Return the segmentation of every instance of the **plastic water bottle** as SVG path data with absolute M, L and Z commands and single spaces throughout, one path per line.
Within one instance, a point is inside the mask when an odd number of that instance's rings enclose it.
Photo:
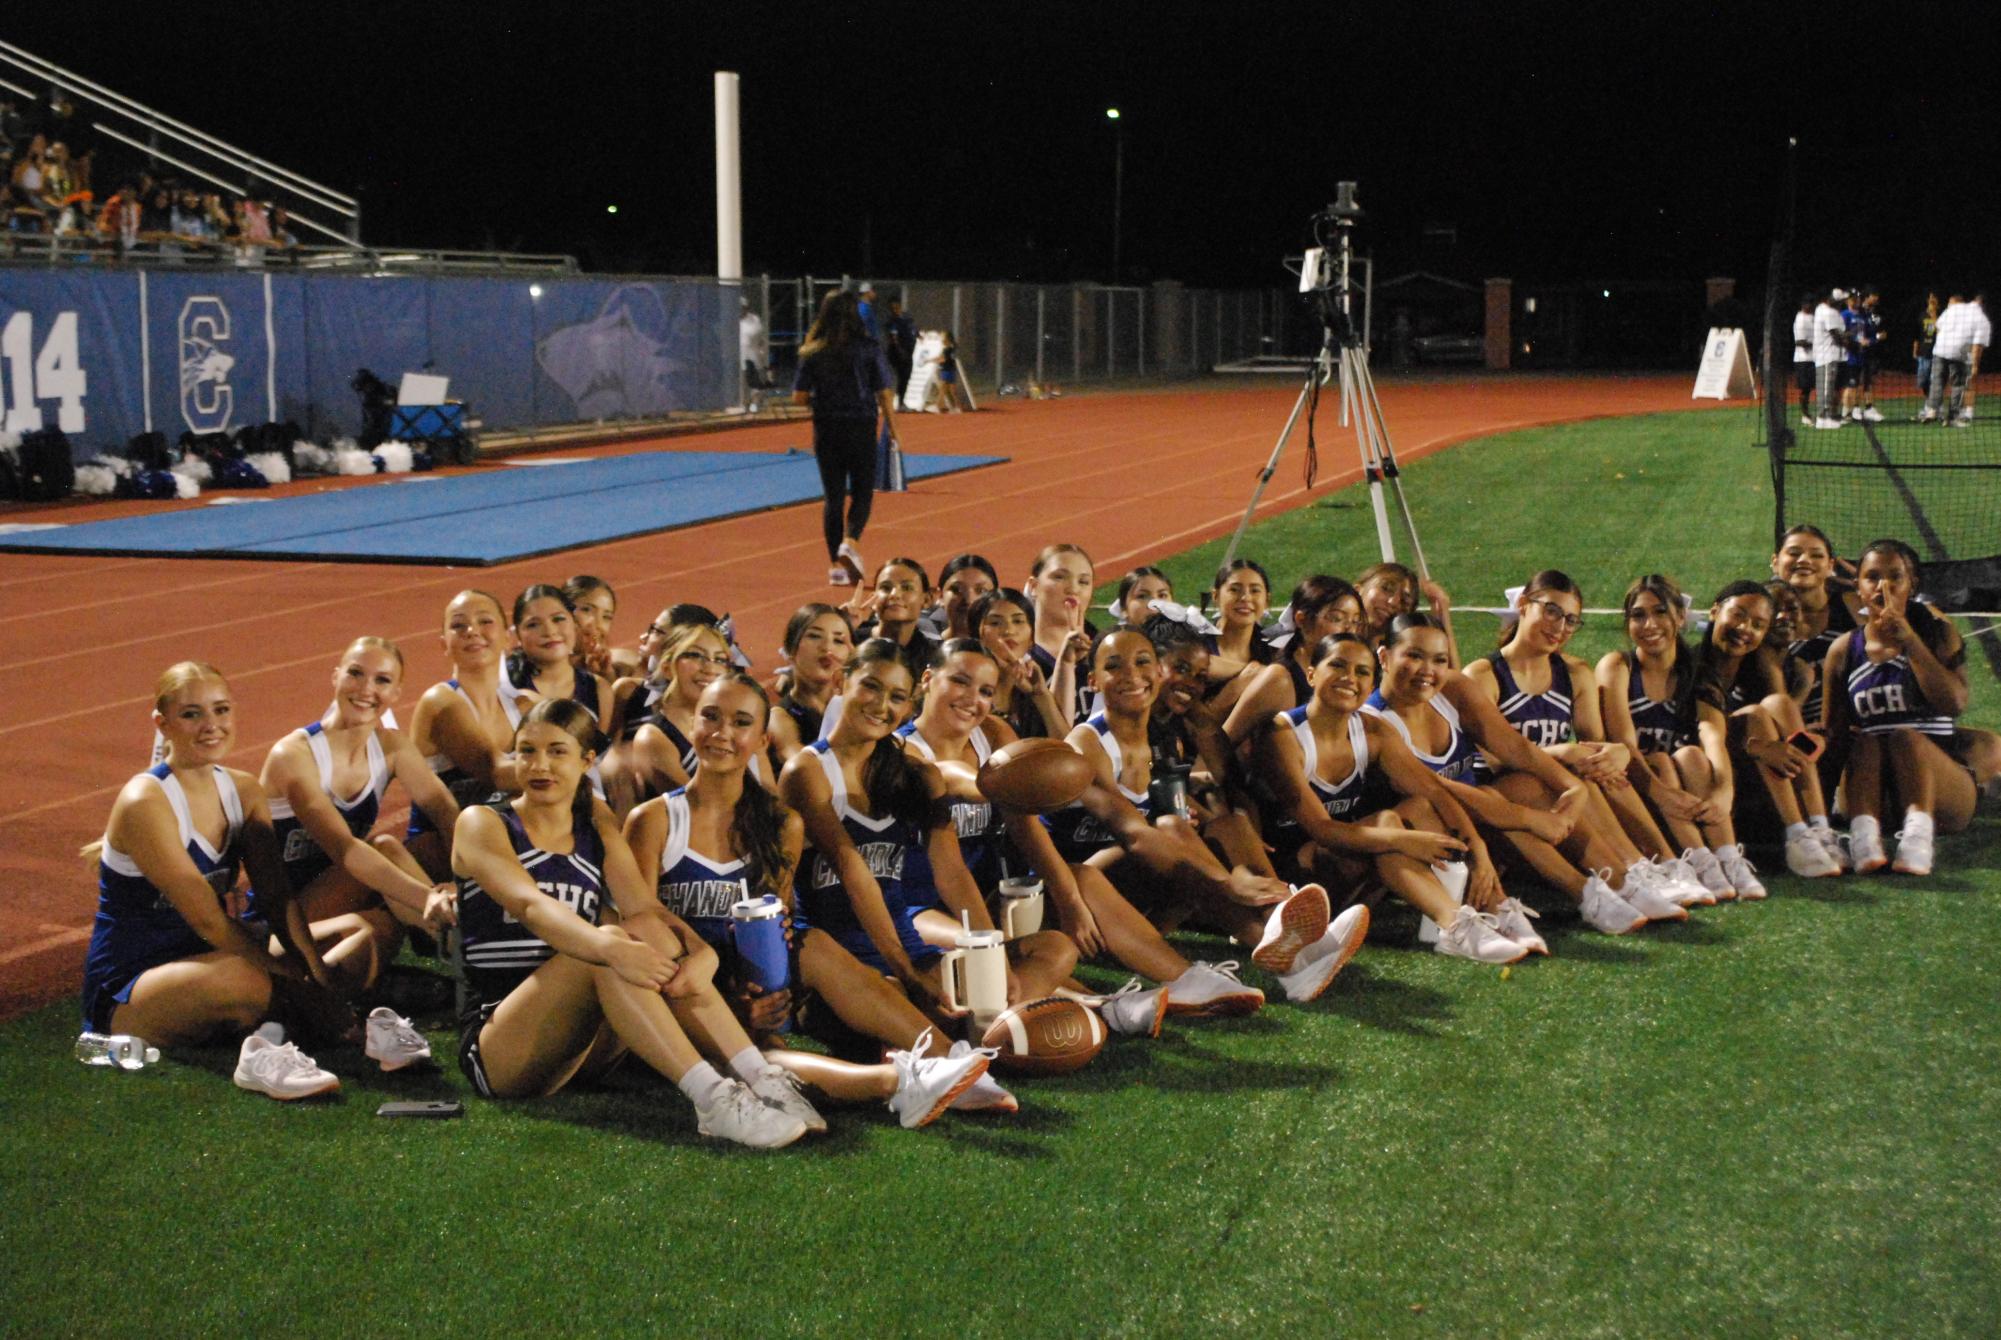
M 161 1053 L 142 1039 L 131 1035 L 121 1034 L 108 1036 L 87 1031 L 79 1035 L 75 1048 L 76 1057 L 82 1063 L 94 1066 L 114 1066 L 127 1070 L 137 1070 L 160 1061 Z

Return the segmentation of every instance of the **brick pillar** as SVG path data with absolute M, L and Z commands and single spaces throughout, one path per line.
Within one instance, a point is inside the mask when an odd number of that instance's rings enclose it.
M 1736 279 L 1732 277 L 1711 277 L 1706 280 L 1706 307 L 1713 307 L 1720 302 L 1734 297 Z
M 1507 278 L 1490 278 L 1485 281 L 1485 366 L 1491 370 L 1507 370 L 1511 365 L 1512 280 Z

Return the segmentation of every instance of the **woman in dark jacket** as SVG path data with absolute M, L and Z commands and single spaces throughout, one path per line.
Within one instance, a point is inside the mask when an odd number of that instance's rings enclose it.
M 847 290 L 829 293 L 802 347 L 793 392 L 794 404 L 812 406 L 815 452 L 824 492 L 823 528 L 830 563 L 829 582 L 848 586 L 866 579 L 867 571 L 857 545 L 869 518 L 876 481 L 877 413 L 892 421 L 895 379 L 879 343 L 868 335 L 861 319 L 857 295 Z

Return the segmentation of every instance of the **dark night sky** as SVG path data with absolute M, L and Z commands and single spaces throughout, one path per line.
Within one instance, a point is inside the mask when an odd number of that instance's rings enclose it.
M 1275 258 L 1302 245 L 1305 221 L 1343 177 L 1357 179 L 1370 214 L 1357 240 L 1395 270 L 1419 264 L 1467 278 L 1760 276 L 1781 194 L 1786 136 L 1802 136 L 1802 226 L 1814 252 L 1887 282 L 1919 274 L 1991 275 L 2001 226 L 2001 119 L 1991 7 L 1419 5 L 1375 10 L 1246 4 L 929 5 L 774 5 L 594 5 L 507 19 L 501 6 L 273 6 L 196 18 L 183 8 L 48 4 L 41 13 L 9 12 L 0 36 L 361 198 L 370 242 L 573 252 L 594 268 L 714 271 L 711 71 L 742 73 L 746 269 L 914 277 L 1105 279 L 1110 271 L 1113 145 L 1106 105 L 1124 109 L 1127 276 L 1229 284 L 1283 282 Z M 1422 243 L 1426 224 L 1456 227 L 1456 248 Z

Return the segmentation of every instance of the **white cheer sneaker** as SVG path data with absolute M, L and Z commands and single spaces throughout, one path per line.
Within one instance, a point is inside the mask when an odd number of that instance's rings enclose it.
M 952 1105 L 956 1099 L 985 1075 L 993 1054 L 990 1050 L 967 1048 L 962 1052 L 938 1058 L 922 1054 L 932 1035 L 929 1028 L 914 1042 L 911 1050 L 889 1052 L 887 1058 L 896 1070 L 898 1084 L 887 1103 L 906 1130 L 927 1126 Z
M 1140 978 L 1134 977 L 1116 992 L 1098 1000 L 1097 1010 L 1110 1032 L 1123 1036 L 1159 1037 L 1169 1006 L 1167 988 L 1160 986 L 1145 988 Z
M 1237 977 L 1238 965 L 1234 960 L 1216 964 L 1196 961 L 1179 977 L 1167 984 L 1169 1014 L 1223 1017 L 1249 1014 L 1261 1009 L 1265 999 L 1262 990 L 1244 985 Z
M 370 1059 L 377 1061 L 383 1071 L 388 1072 L 433 1059 L 429 1041 L 412 1025 L 410 1020 L 398 1015 L 390 1007 L 380 1006 L 371 1011 L 366 1020 L 364 1053 Z
M 292 1043 L 276 1044 L 267 1037 L 254 1033 L 244 1039 L 233 1078 L 237 1086 L 284 1102 L 336 1092 L 341 1087 L 338 1077 L 322 1069 Z
M 806 1124 L 796 1116 L 765 1103 L 747 1084 L 733 1078 L 723 1080 L 708 1105 L 697 1109 L 699 1135 L 726 1140 L 752 1148 L 773 1149 L 791 1144 L 806 1134 Z
M 1357 904 L 1336 917 L 1316 942 L 1302 951 L 1293 970 L 1277 978 L 1288 1000 L 1294 1003 L 1307 1003 L 1321 995 L 1365 940 L 1370 924 L 1370 913 L 1366 905 Z
M 768 1067 L 757 1079 L 747 1082 L 747 1087 L 767 1106 L 798 1119 L 809 1133 L 824 1133 L 828 1128 L 826 1121 L 801 1092 L 801 1081 L 796 1074 L 774 1065 Z
M 1619 896 L 1598 874 L 1594 873 L 1588 877 L 1580 899 L 1580 915 L 1587 924 L 1604 933 L 1615 935 L 1627 934 L 1647 924 L 1648 916 Z
M 983 1070 L 970 1085 L 966 1086 L 948 1105 L 952 1110 L 967 1112 L 1016 1113 L 1019 1109 L 1019 1101 L 995 1080 L 989 1072 Z M 954 1041 L 948 1055 L 952 1058 L 964 1058 L 971 1055 L 979 1055 L 989 1060 L 998 1055 L 998 1049 L 976 1048 L 964 1040 Z
M 1277 976 L 1283 976 L 1292 971 L 1301 952 L 1321 939 L 1328 927 L 1331 911 L 1328 895 L 1319 884 L 1309 884 L 1295 889 L 1291 896 L 1275 906 L 1267 922 L 1262 938 L 1252 954 L 1251 961 L 1258 967 Z
M 1786 840 L 1784 854 L 1787 867 L 1791 873 L 1804 878 L 1824 878 L 1841 874 L 1840 866 L 1829 856 L 1826 846 L 1811 828 Z
M 1504 899 L 1494 913 L 1496 929 L 1504 936 L 1529 952 L 1545 955 L 1549 954 L 1547 943 L 1532 926 L 1530 918 L 1539 918 L 1539 914 L 1515 898 L 1509 897 Z
M 1500 933 L 1494 914 L 1480 912 L 1469 906 L 1462 906 L 1450 927 L 1442 927 L 1434 952 L 1495 965 L 1512 964 L 1527 956 L 1529 949 Z

